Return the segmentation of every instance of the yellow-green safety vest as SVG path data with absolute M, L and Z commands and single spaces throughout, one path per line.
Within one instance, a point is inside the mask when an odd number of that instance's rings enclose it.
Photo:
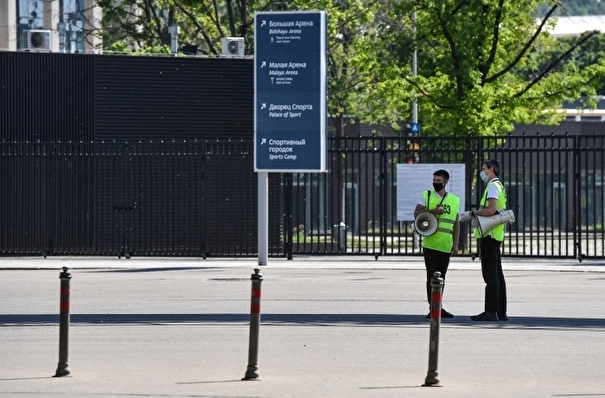
M 443 252 L 450 253 L 454 244 L 453 239 L 453 232 L 455 221 L 459 211 L 460 201 L 459 197 L 446 191 L 445 197 L 441 198 L 434 192 L 428 190 L 423 192 L 423 196 L 425 204 L 425 210 L 431 210 L 440 206 L 444 208 L 444 213 L 436 216 L 438 220 L 438 226 L 436 232 L 429 236 L 424 237 L 423 242 L 423 247 Z
M 482 198 L 480 202 L 480 208 L 484 208 L 487 207 L 487 196 L 489 184 L 493 184 L 497 187 L 498 191 L 498 197 L 496 206 L 498 211 L 506 209 L 507 202 L 506 197 L 506 193 L 502 184 L 499 180 L 491 180 L 487 185 L 483 193 Z M 481 238 L 490 235 L 495 239 L 501 242 L 504 240 L 504 236 L 505 224 L 500 224 L 488 231 L 482 236 L 477 228 L 473 228 L 473 233 L 476 238 Z

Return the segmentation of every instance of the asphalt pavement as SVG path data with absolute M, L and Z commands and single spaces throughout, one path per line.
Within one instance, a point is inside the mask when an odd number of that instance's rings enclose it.
M 430 325 L 424 287 L 425 272 L 421 257 L 335 257 L 309 256 L 288 260 L 270 258 L 267 265 L 259 266 L 256 259 L 131 258 L 127 259 L 87 257 L 45 258 L 0 258 L 0 397 L 496 397 L 605 397 L 605 292 L 605 261 L 504 258 L 509 300 L 509 322 L 472 322 L 469 317 L 483 311 L 483 286 L 479 262 L 465 257 L 454 257 L 446 278 L 443 306 L 456 317 L 441 320 L 438 350 L 438 387 L 422 387 L 428 374 Z M 257 267 L 262 275 L 261 315 L 257 356 L 258 380 L 243 380 L 249 365 L 250 335 L 251 277 Z M 70 274 L 70 316 L 67 357 L 71 375 L 53 378 L 60 364 L 60 275 L 65 266 Z

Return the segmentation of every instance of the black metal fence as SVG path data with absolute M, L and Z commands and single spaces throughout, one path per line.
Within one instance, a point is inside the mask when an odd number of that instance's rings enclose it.
M 249 208 L 254 208 L 257 196 L 252 162 L 251 143 L 236 141 L 194 141 L 189 142 L 85 143 L 0 143 L 0 185 L 2 189 L 0 196 L 0 249 L 3 255 L 43 254 L 48 255 L 183 256 L 234 255 L 253 255 L 256 251 L 256 214 Z
M 218 256 L 255 256 L 257 249 L 257 179 L 253 169 L 253 146 L 251 140 L 190 140 L 184 141 L 65 143 L 1 143 L 0 151 L 0 253 L 4 255 Z M 477 182 L 477 171 L 482 161 L 493 156 L 503 164 L 501 178 L 508 192 L 509 206 L 515 212 L 516 222 L 508 228 L 503 255 L 532 257 L 605 258 L 604 231 L 605 198 L 604 157 L 605 138 L 598 135 L 513 135 L 487 138 L 467 137 L 346 137 L 329 139 L 330 173 L 270 174 L 269 251 L 272 256 L 291 256 L 296 254 L 399 255 L 419 255 L 421 242 L 409 227 L 410 221 L 397 220 L 397 168 L 399 164 L 419 161 L 423 163 L 463 163 L 466 168 L 466 209 L 474 208 L 483 187 Z M 478 248 L 468 228 L 463 228 L 462 252 L 472 256 Z
M 332 138 L 331 143 L 331 172 L 326 174 L 298 174 L 292 176 L 292 199 L 291 248 L 293 253 L 327 253 L 385 255 L 412 255 L 421 253 L 419 238 L 411 231 L 410 222 L 397 220 L 397 166 L 403 163 L 463 163 L 466 170 L 466 210 L 474 208 L 484 188 L 476 176 L 483 160 L 497 158 L 502 164 L 501 178 L 508 192 L 508 206 L 516 214 L 516 222 L 508 227 L 502 254 L 509 256 L 582 258 L 587 257 L 604 257 L 604 159 L 605 137 L 598 135 L 541 135 L 537 134 L 494 137 L 360 137 Z M 477 253 L 476 240 L 472 238 L 468 224 L 462 224 L 462 252 L 473 256 Z M 424 190 L 432 185 L 429 179 Z

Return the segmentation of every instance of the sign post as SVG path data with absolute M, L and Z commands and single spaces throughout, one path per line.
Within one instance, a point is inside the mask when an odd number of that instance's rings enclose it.
M 290 12 L 255 12 L 254 115 L 254 169 L 258 174 L 258 251 L 259 265 L 266 265 L 268 256 L 268 172 L 323 172 L 327 171 L 327 32 L 327 19 L 325 11 L 294 11 Z

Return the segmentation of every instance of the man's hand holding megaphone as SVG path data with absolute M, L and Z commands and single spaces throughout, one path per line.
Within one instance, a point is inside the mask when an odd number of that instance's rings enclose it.
M 484 216 L 479 214 L 479 210 L 465 212 L 459 216 L 460 221 L 464 222 L 465 221 L 471 220 L 472 227 L 478 229 L 481 236 L 485 236 L 488 232 L 498 225 L 507 223 L 512 224 L 515 220 L 515 216 L 513 210 L 502 210 L 494 212 L 491 216 Z

